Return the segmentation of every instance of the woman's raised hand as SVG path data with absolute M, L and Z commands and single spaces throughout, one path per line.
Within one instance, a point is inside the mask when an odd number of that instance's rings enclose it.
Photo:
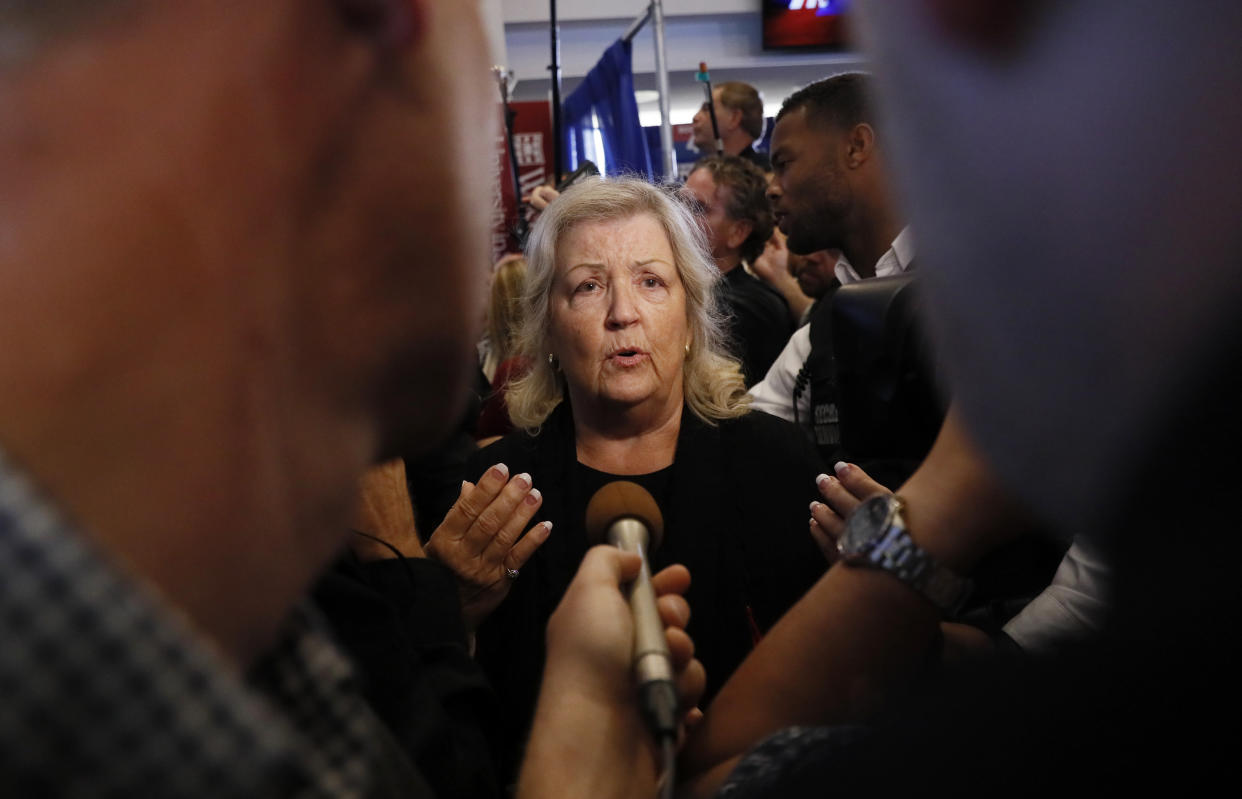
M 541 522 L 523 536 L 523 531 L 542 502 L 541 494 L 533 485 L 530 475 L 523 473 L 510 478 L 505 464 L 497 464 L 489 469 L 476 485 L 463 481 L 461 494 L 426 545 L 428 555 L 446 564 L 456 574 L 461 596 L 464 619 L 469 629 L 474 630 L 505 597 L 523 565 L 547 538 L 551 530 L 551 522 Z
M 843 532 L 845 520 L 862 501 L 879 494 L 892 494 L 891 490 L 872 479 L 863 469 L 853 464 L 839 462 L 834 466 L 835 476 L 822 474 L 817 477 L 816 482 L 825 503 L 813 502 L 811 506 L 810 532 L 830 563 L 835 562 L 837 553 L 837 540 Z

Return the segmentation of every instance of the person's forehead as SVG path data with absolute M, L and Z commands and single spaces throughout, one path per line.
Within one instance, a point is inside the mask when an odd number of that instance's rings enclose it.
M 729 217 L 728 207 L 734 197 L 733 187 L 726 183 L 718 180 L 709 170 L 704 169 L 696 171 L 705 173 L 699 186 L 692 194 L 704 205 L 709 213 L 718 211 Z M 689 187 L 689 180 L 686 185 Z
M 700 168 L 692 171 L 685 182 L 683 190 L 687 192 L 702 203 L 708 203 L 712 199 L 718 184 L 708 168 Z
M 772 131 L 771 144 L 773 149 L 786 145 L 800 144 L 807 136 L 809 129 L 806 117 L 806 107 L 800 107 L 790 111 L 780 118 L 775 124 Z
M 616 260 L 612 256 L 627 258 L 639 257 L 644 253 L 649 256 L 666 255 L 671 252 L 671 244 L 662 224 L 654 215 L 644 212 L 601 220 L 584 220 L 567 229 L 562 238 L 559 261 L 564 262 L 586 258 L 597 261 Z
M 812 120 L 806 108 L 802 107 L 786 115 L 774 128 L 770 148 L 774 154 L 780 151 L 795 151 L 800 154 L 812 154 L 828 152 L 841 145 L 846 137 L 843 131 L 820 119 Z

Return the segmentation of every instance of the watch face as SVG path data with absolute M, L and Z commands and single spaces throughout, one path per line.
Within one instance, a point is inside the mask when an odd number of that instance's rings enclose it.
M 847 520 L 839 546 L 840 553 L 848 555 L 858 553 L 880 533 L 887 529 L 892 513 L 890 496 L 878 496 L 867 500 L 857 507 Z

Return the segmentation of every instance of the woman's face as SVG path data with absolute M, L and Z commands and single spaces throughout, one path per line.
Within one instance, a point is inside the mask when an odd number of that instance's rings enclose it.
M 555 275 L 551 289 L 549 341 L 564 373 L 575 408 L 587 411 L 628 410 L 639 406 L 655 411 L 679 412 L 683 397 L 682 368 L 689 338 L 685 294 L 667 236 L 658 221 L 647 213 L 620 219 L 579 224 L 563 235 L 558 249 Z

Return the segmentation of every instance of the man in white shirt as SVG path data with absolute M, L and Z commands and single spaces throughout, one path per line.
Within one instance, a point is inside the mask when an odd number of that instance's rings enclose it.
M 861 73 L 843 73 L 807 86 L 787 99 L 777 117 L 772 139 L 774 177 L 770 192 L 777 221 L 791 252 L 805 254 L 828 248 L 842 251 L 834 272 L 842 285 L 868 278 L 900 274 L 909 269 L 914 257 L 914 243 L 891 196 L 888 170 L 869 99 L 869 77 Z M 797 330 L 763 380 L 751 389 L 755 408 L 804 425 L 821 448 L 833 448 L 840 443 L 828 335 L 828 303 L 821 301 L 813 313 L 812 323 Z

